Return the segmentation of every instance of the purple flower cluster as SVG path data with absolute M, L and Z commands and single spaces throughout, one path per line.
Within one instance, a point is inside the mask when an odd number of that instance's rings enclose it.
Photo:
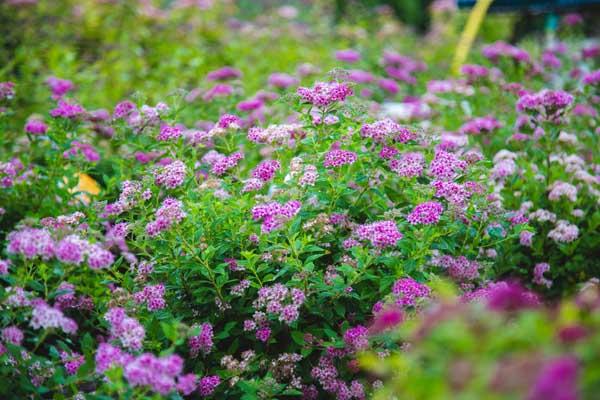
M 35 118 L 30 118 L 27 122 L 24 128 L 25 132 L 26 132 L 33 135 L 43 135 L 47 132 L 48 128 L 48 127 L 44 122 L 40 120 Z
M 46 260 L 52 258 L 54 255 L 55 243 L 50 233 L 45 229 L 27 228 L 9 233 L 8 240 L 7 252 L 11 254 L 19 254 L 28 259 L 39 257 Z
M 426 225 L 430 225 L 438 223 L 441 216 L 443 212 L 444 208 L 441 203 L 434 201 L 429 201 L 415 206 L 411 213 L 407 217 L 408 222 L 413 225 L 421 224 Z
M 156 236 L 162 232 L 169 229 L 173 225 L 182 221 L 186 217 L 186 213 L 183 210 L 183 205 L 181 201 L 170 197 L 168 197 L 163 202 L 161 206 L 157 211 L 155 215 L 155 219 L 147 224 L 145 228 L 146 233 L 150 236 Z
M 15 86 L 13 82 L 8 81 L 6 82 L 0 82 L 0 100 L 4 100 L 5 99 L 9 100 L 13 98 L 15 94 L 14 86 Z
M 294 288 L 290 290 L 285 286 L 281 284 L 276 284 L 272 286 L 265 286 L 260 289 L 258 293 L 258 298 L 253 302 L 254 309 L 259 310 L 255 315 L 254 322 L 261 327 L 266 325 L 266 321 L 260 310 L 264 310 L 268 314 L 276 316 L 279 321 L 289 325 L 298 319 L 299 315 L 299 309 L 305 301 L 305 295 L 301 290 Z
M 135 357 L 123 351 L 119 348 L 108 343 L 100 343 L 96 351 L 95 358 L 96 372 L 100 374 L 111 368 L 116 367 L 123 366 L 130 362 Z
M 559 90 L 557 91 L 545 89 L 537 93 L 529 93 L 525 94 L 519 98 L 516 104 L 517 111 L 522 112 L 533 112 L 538 113 L 540 117 L 554 123 L 560 123 L 563 112 L 573 101 L 573 96 L 567 92 Z
M 420 176 L 423 172 L 425 159 L 423 154 L 419 152 L 408 152 L 400 155 L 400 157 L 396 159 L 390 160 L 389 165 L 390 169 L 400 176 L 407 178 L 411 178 Z
M 242 160 L 244 156 L 242 152 L 236 152 L 228 156 L 225 156 L 221 154 L 216 153 L 215 159 L 212 163 L 211 172 L 216 175 L 220 176 L 224 174 L 229 170 L 236 167 L 240 160 Z
M 76 157 L 78 154 L 82 154 L 85 159 L 89 162 L 96 162 L 100 160 L 100 156 L 93 146 L 87 143 L 82 143 L 77 141 L 73 141 L 70 148 L 63 152 L 63 157 L 66 158 Z
M 351 165 L 357 160 L 357 156 L 355 152 L 345 150 L 337 149 L 332 149 L 325 154 L 324 161 L 324 166 L 329 168 L 334 167 L 338 167 L 344 165 Z
M 395 282 L 392 288 L 392 293 L 396 299 L 396 304 L 400 306 L 416 306 L 416 300 L 420 298 L 425 298 L 429 296 L 430 292 L 429 287 L 416 281 L 411 278 L 402 278 Z
M 501 58 L 506 58 L 514 60 L 515 62 L 528 64 L 531 63 L 531 57 L 526 51 L 502 41 L 498 41 L 490 45 L 486 46 L 482 49 L 482 55 L 494 63 L 498 63 Z
M 119 198 L 116 202 L 107 204 L 104 211 L 103 216 L 105 217 L 113 215 L 118 215 L 133 208 L 138 203 L 140 199 L 146 200 L 150 198 L 152 194 L 149 190 L 142 192 L 142 183 L 138 181 L 127 181 L 122 181 L 121 188 L 121 192 Z
M 157 357 L 149 353 L 144 353 L 128 362 L 124 367 L 124 376 L 132 387 L 140 386 L 149 387 L 155 392 L 164 395 L 178 389 L 177 381 L 181 381 L 181 375 L 183 368 L 184 360 L 179 356 L 174 354 L 162 357 Z M 183 380 L 185 383 L 185 391 L 189 393 L 195 389 L 189 390 L 189 384 L 187 376 Z
M 390 246 L 395 246 L 397 243 L 403 236 L 398 230 L 396 223 L 391 220 L 385 220 L 362 225 L 358 226 L 355 231 L 355 233 L 359 240 L 370 242 L 373 247 L 384 248 Z
M 353 352 L 363 350 L 367 348 L 369 344 L 368 339 L 368 329 L 361 325 L 351 328 L 347 329 L 343 336 L 344 341 L 346 346 Z
M 179 126 L 172 126 L 165 124 L 160 127 L 159 135 L 157 136 L 157 140 L 162 141 L 166 141 L 173 140 L 177 139 L 183 135 L 183 129 Z
M 7 326 L 9 327 L 3 328 L 0 334 L 0 338 L 6 343 L 8 343 L 19 346 L 21 345 L 24 339 L 24 335 L 22 330 L 16 326 Z
M 9 271 L 9 268 L 11 264 L 11 261 L 9 260 L 4 260 L 0 259 L 0 275 L 7 275 Z
M 546 363 L 537 377 L 534 384 L 526 400 L 546 400 L 550 399 L 561 400 L 575 400 L 579 399 L 578 380 L 579 369 L 578 360 L 573 356 L 568 355 L 555 358 Z
M 231 114 L 223 114 L 217 123 L 217 127 L 223 129 L 228 129 L 230 128 L 235 129 L 239 129 L 242 125 L 242 121 L 238 116 Z
M 178 187 L 182 185 L 185 179 L 187 169 L 185 163 L 179 160 L 174 161 L 161 167 L 159 167 L 153 170 L 153 175 L 155 179 L 155 184 L 169 189 L 173 189 Z
M 402 143 L 405 143 L 415 138 L 416 135 L 407 128 L 401 126 L 390 119 L 384 119 L 370 124 L 366 124 L 362 126 L 360 131 L 363 138 L 371 138 L 376 142 L 383 143 L 391 140 Z
M 361 55 L 358 51 L 351 49 L 346 49 L 342 50 L 339 50 L 335 52 L 335 56 L 336 60 L 348 63 L 355 63 L 359 61 L 360 61 Z
M 489 133 L 493 131 L 502 127 L 502 125 L 496 118 L 489 116 L 485 116 L 487 117 L 476 118 L 462 125 L 459 130 L 460 134 L 465 134 L 478 135 L 484 133 Z
M 63 96 L 74 88 L 74 84 L 69 80 L 59 78 L 55 77 L 48 77 L 46 82 L 52 93 L 52 98 L 55 100 L 61 99 Z
M 544 277 L 544 273 L 548 272 L 550 269 L 550 265 L 547 263 L 537 263 L 534 268 L 534 273 L 533 282 L 538 285 L 545 286 L 549 289 L 552 285 L 554 283 L 550 280 Z
M 124 309 L 119 307 L 113 307 L 105 314 L 104 319 L 108 321 L 110 325 L 110 332 L 111 340 L 116 340 L 120 342 L 123 347 L 133 350 L 140 350 L 145 336 L 145 331 L 143 326 L 134 318 L 127 316 Z
M 339 378 L 339 372 L 334 364 L 335 356 L 342 356 L 337 354 L 334 348 L 332 352 L 328 350 L 328 354 L 321 356 L 319 360 L 319 364 L 311 369 L 311 376 L 319 382 L 325 391 L 334 395 L 336 399 L 343 400 L 349 400 L 353 399 L 362 400 L 366 399 L 363 385 L 357 381 L 352 381 L 349 386 L 344 380 Z M 311 398 L 315 399 L 318 397 L 313 397 Z
M 200 395 L 206 397 L 212 395 L 216 388 L 221 382 L 219 376 L 214 375 L 212 376 L 206 376 L 200 379 L 198 387 L 198 391 Z
M 68 353 L 63 350 L 60 354 L 61 361 L 65 368 L 68 375 L 75 375 L 81 366 L 85 361 L 85 357 L 80 354 L 76 352 Z
M 276 160 L 265 160 L 260 163 L 252 172 L 252 177 L 260 180 L 264 182 L 267 182 L 273 178 L 278 170 L 281 168 L 280 162 Z
M 467 168 L 467 164 L 465 161 L 461 160 L 454 154 L 442 150 L 438 150 L 435 155 L 429 166 L 429 173 L 437 179 L 444 181 L 454 180 L 459 172 L 463 171 Z
M 145 286 L 142 291 L 135 293 L 133 297 L 135 302 L 139 304 L 147 303 L 146 304 L 148 311 L 152 311 L 159 310 L 165 308 L 166 304 L 164 298 L 165 290 L 165 286 L 161 283 L 162 284 L 151 285 Z
M 219 69 L 209 72 L 206 77 L 206 80 L 210 81 L 221 80 L 226 80 L 239 78 L 243 77 L 241 71 L 235 68 L 228 66 L 226 66 Z
M 197 357 L 199 353 L 207 354 L 211 352 L 213 345 L 213 326 L 209 323 L 204 323 L 200 325 L 192 327 L 192 329 L 196 328 L 200 330 L 199 335 L 188 337 L 188 346 L 192 357 Z
M 286 89 L 299 83 L 298 79 L 291 75 L 283 73 L 274 73 L 269 76 L 268 80 L 268 84 L 276 88 L 282 89 Z
M 436 257 L 432 260 L 432 264 L 444 268 L 450 277 L 458 282 L 471 281 L 479 277 L 480 264 L 476 261 L 470 260 L 463 256 L 454 257 L 445 254 L 444 256 Z
M 600 70 L 596 70 L 587 74 L 582 78 L 582 82 L 586 85 L 591 86 L 595 86 L 600 84 Z
M 50 115 L 54 118 L 59 118 L 57 117 L 68 119 L 72 119 L 77 117 L 85 113 L 85 109 L 81 106 L 77 104 L 67 102 L 59 99 L 58 106 L 50 111 Z
M 550 191 L 548 197 L 549 201 L 559 201 L 563 197 L 567 198 L 570 202 L 577 202 L 577 194 L 578 190 L 575 186 L 566 182 L 556 181 L 549 188 Z
M 352 95 L 353 91 L 347 84 L 333 81 L 335 82 L 318 82 L 311 88 L 303 87 L 297 88 L 297 93 L 304 102 L 313 104 L 313 105 L 321 108 L 325 108 L 337 102 L 343 102 L 347 97 Z
M 568 243 L 572 242 L 578 238 L 579 234 L 579 229 L 576 224 L 572 224 L 565 220 L 558 220 L 554 228 L 548 233 L 547 237 L 553 240 L 558 243 Z
M 254 206 L 252 210 L 252 218 L 256 221 L 262 221 L 261 228 L 261 233 L 269 233 L 279 228 L 286 222 L 295 216 L 299 211 L 301 207 L 301 202 L 293 200 L 283 204 L 276 202 L 270 202 Z
M 72 334 L 76 332 L 78 328 L 77 324 L 73 319 L 66 317 L 60 309 L 50 306 L 42 300 L 36 300 L 33 306 L 30 322 L 30 326 L 34 329 L 43 329 L 60 328 L 64 333 Z

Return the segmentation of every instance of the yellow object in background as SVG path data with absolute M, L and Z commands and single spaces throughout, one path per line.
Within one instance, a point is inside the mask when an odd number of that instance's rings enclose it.
M 78 193 L 76 197 L 80 200 L 87 205 L 92 201 L 89 195 L 98 195 L 100 192 L 100 186 L 93 178 L 88 175 L 84 173 L 77 173 L 78 182 L 76 186 L 69 191 L 72 193 Z M 65 180 L 66 183 L 66 177 Z
M 451 72 L 455 75 L 459 75 L 461 67 L 466 60 L 482 22 L 493 0 L 478 0 L 469 15 L 466 26 L 462 33 L 456 49 L 451 69 Z

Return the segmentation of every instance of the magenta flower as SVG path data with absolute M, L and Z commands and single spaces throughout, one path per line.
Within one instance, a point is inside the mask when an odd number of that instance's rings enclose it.
M 413 210 L 407 217 L 408 222 L 413 225 L 420 224 L 426 225 L 430 225 L 438 223 L 444 209 L 442 205 L 438 202 L 434 201 L 430 201 L 428 202 L 422 203 L 416 206 Z
M 350 165 L 354 163 L 357 159 L 357 154 L 351 151 L 336 149 L 328 151 L 325 155 L 324 166 L 329 168 L 334 167 L 338 167 L 344 165 Z
M 303 87 L 297 88 L 297 93 L 304 102 L 313 104 L 313 105 L 321 108 L 325 108 L 337 102 L 343 102 L 347 97 L 352 95 L 353 91 L 347 84 L 338 82 L 318 82 L 311 88 Z

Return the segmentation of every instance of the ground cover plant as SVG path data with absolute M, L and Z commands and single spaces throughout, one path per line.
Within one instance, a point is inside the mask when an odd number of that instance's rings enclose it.
M 350 24 L 331 25 L 327 3 L 261 9 L 251 18 L 232 2 L 82 2 L 10 1 L 0 6 L 12 18 L 2 45 L 9 50 L 0 85 L 0 308 L 0 393 L 3 398 L 348 398 L 592 398 L 598 386 L 598 309 L 600 168 L 597 118 L 600 99 L 600 44 L 581 36 L 580 16 L 566 16 L 552 41 L 531 38 L 517 45 L 505 43 L 501 30 L 484 28 L 482 40 L 458 76 L 448 74 L 448 48 L 463 17 L 442 1 L 433 4 L 431 33 L 415 37 L 384 8 Z M 515 366 L 529 371 L 522 379 L 505 371 Z

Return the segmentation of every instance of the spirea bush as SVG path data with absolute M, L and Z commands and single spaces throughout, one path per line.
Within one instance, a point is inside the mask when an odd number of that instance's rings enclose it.
M 568 41 L 522 47 L 499 41 L 479 48 L 457 78 L 446 76 L 446 42 L 437 27 L 415 45 L 413 35 L 403 34 L 404 55 L 387 46 L 387 40 L 404 32 L 383 15 L 371 27 L 379 42 L 359 26 L 330 26 L 314 8 L 307 14 L 283 6 L 252 21 L 236 20 L 232 3 L 175 1 L 159 6 L 152 2 L 86 2 L 73 9 L 69 2 L 25 1 L 3 2 L 0 11 L 13 10 L 11 34 L 24 36 L 13 50 L 15 59 L 1 73 L 0 112 L 0 398 L 306 398 L 364 399 L 373 396 L 453 397 L 552 396 L 563 386 L 565 398 L 590 397 L 595 385 L 593 332 L 597 307 L 589 301 L 557 319 L 555 301 L 576 292 L 600 271 L 596 255 L 599 242 L 598 62 L 600 46 L 571 35 L 572 21 L 558 33 Z M 518 385 L 497 391 L 487 378 L 513 344 L 528 373 Z M 565 325 L 587 341 L 581 348 L 562 347 L 554 339 Z M 427 319 L 433 304 L 460 320 L 448 328 Z M 440 277 L 454 282 L 461 300 L 440 302 Z M 450 11 L 436 4 L 436 24 Z M 367 352 L 377 353 L 377 362 L 359 363 Z M 57 26 L 48 33 L 43 21 L 54 18 Z M 444 331 L 441 340 L 427 336 L 438 328 Z M 388 369 L 410 365 L 397 377 Z M 389 375 L 375 375 L 380 363 Z M 400 340 L 389 332 L 400 325 Z M 425 331 L 410 336 L 415 324 Z M 564 374 L 564 385 L 551 384 Z

